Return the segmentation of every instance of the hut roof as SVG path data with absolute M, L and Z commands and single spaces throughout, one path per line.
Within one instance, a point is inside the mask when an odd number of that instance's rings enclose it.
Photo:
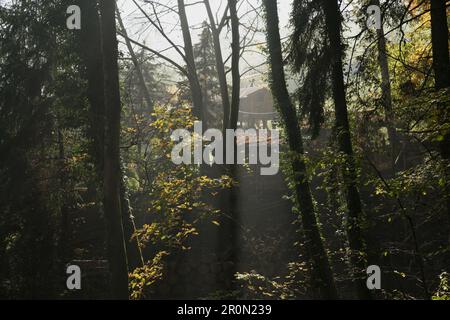
M 241 88 L 240 93 L 240 98 L 243 99 L 247 98 L 251 95 L 262 90 L 268 90 L 268 88 L 264 86 L 255 86 L 253 87 Z

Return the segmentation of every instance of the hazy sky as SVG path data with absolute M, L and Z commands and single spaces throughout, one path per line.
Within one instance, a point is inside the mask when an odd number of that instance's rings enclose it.
M 136 40 L 143 42 L 148 46 L 156 50 L 168 50 L 163 53 L 178 62 L 182 63 L 181 59 L 174 49 L 168 49 L 170 45 L 146 19 L 133 2 L 132 0 L 119 0 L 118 5 L 120 9 L 130 37 Z M 198 36 L 202 22 L 208 19 L 207 13 L 203 3 L 198 0 L 186 0 L 187 7 L 186 10 L 190 26 L 192 27 L 191 32 L 194 43 L 198 42 Z M 178 45 L 183 45 L 182 35 L 179 26 L 179 20 L 177 14 L 169 11 L 160 17 L 161 21 L 171 40 Z M 257 14 L 262 15 L 261 0 L 241 0 L 239 3 L 238 14 L 242 15 L 256 8 L 257 13 L 246 14 L 242 22 L 247 25 L 252 22 Z M 289 15 L 291 8 L 292 0 L 279 0 L 279 8 L 280 24 L 282 36 L 286 33 L 286 27 L 289 21 Z M 244 57 L 244 61 L 241 62 L 241 68 L 244 72 L 248 67 L 246 61 L 253 65 L 257 65 L 265 61 L 266 58 L 254 52 L 249 52 Z M 227 0 L 210 0 L 213 12 L 221 17 L 225 8 Z M 227 57 L 230 51 L 230 39 L 225 29 L 222 35 L 222 49 L 224 53 L 224 57 Z M 160 10 L 165 6 L 177 9 L 177 0 L 156 0 L 153 2 L 161 4 Z M 263 33 L 258 33 L 252 42 L 256 43 L 265 42 L 265 37 Z M 148 13 L 152 14 L 152 7 L 141 0 L 137 0 Z M 263 20 L 259 19 L 259 28 L 263 28 Z M 245 34 L 246 30 L 242 27 L 241 35 Z

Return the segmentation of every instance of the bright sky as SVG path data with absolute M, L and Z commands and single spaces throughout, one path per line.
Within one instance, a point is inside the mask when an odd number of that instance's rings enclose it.
M 148 46 L 158 51 L 165 50 L 164 53 L 172 59 L 182 64 L 182 61 L 178 54 L 172 49 L 168 49 L 170 45 L 147 20 L 135 5 L 132 0 L 118 0 L 118 5 L 122 13 L 122 17 L 127 28 L 130 37 L 136 40 L 143 42 Z M 191 28 L 191 34 L 194 43 L 198 42 L 198 36 L 202 22 L 208 19 L 206 10 L 202 1 L 196 0 L 184 0 L 187 5 L 186 11 Z M 261 0 L 241 0 L 239 3 L 238 12 L 239 16 L 243 16 L 242 23 L 248 26 L 253 22 L 258 14 L 261 15 L 258 26 L 255 24 L 260 30 L 263 26 Z M 178 45 L 182 46 L 183 42 L 182 35 L 179 26 L 179 21 L 177 13 L 166 9 L 166 13 L 160 17 L 161 23 L 172 41 Z M 279 3 L 279 10 L 280 24 L 282 36 L 287 34 L 286 27 L 289 22 L 289 15 L 291 8 L 292 0 L 281 0 Z M 255 66 L 264 62 L 266 58 L 255 52 L 257 47 L 253 47 L 252 52 L 248 52 L 241 63 L 242 71 L 248 70 L 248 63 Z M 227 0 L 210 0 L 212 10 L 220 19 L 223 14 Z M 230 39 L 226 27 L 222 33 L 222 47 L 225 58 L 230 54 Z M 153 2 L 159 4 L 159 10 L 164 10 L 164 7 L 169 8 L 177 9 L 177 0 L 154 0 Z M 149 4 L 145 4 L 143 0 L 136 0 L 145 10 L 153 19 L 152 8 Z M 258 43 L 265 42 L 265 38 L 264 33 L 258 32 L 251 43 Z M 246 28 L 241 28 L 241 36 L 247 33 Z

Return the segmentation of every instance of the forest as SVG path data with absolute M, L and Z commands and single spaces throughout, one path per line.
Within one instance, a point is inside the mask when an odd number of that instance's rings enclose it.
M 450 65 L 449 52 L 450 0 L 0 0 L 0 300 L 437 300 L 450 300 Z

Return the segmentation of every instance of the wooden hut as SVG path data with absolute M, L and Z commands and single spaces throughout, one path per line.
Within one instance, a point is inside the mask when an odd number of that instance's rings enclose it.
M 272 121 L 277 120 L 278 113 L 276 111 L 274 107 L 273 98 L 270 89 L 264 86 L 253 86 L 255 87 L 242 88 L 240 94 L 240 108 L 238 124 L 241 128 L 254 128 L 258 129 L 269 128 Z

